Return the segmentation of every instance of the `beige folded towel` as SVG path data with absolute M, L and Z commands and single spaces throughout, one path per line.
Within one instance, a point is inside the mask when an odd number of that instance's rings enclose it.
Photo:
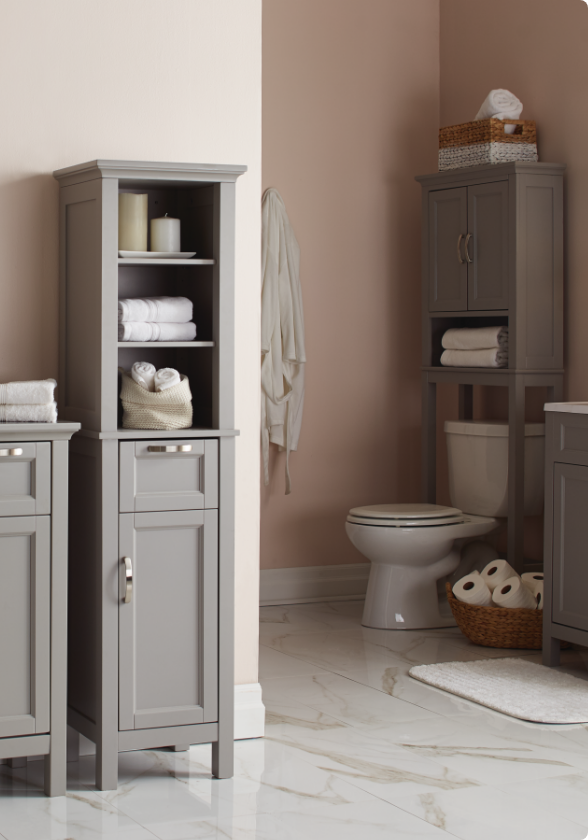
M 441 365 L 445 366 L 462 367 L 482 367 L 503 368 L 508 366 L 508 352 L 494 348 L 492 349 L 466 350 L 444 350 L 441 356 Z
M 508 327 L 500 326 L 490 326 L 492 327 L 474 328 L 455 328 L 447 330 L 444 334 L 442 340 L 442 345 L 444 349 L 453 350 L 473 350 L 497 348 L 503 350 L 508 350 Z

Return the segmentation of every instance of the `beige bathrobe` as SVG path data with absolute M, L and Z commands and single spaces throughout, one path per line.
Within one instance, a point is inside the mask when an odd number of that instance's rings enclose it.
M 286 495 L 291 492 L 289 465 L 289 453 L 297 449 L 303 413 L 305 356 L 303 309 L 299 273 L 300 250 L 289 221 L 283 200 L 277 190 L 272 188 L 265 192 L 262 202 L 262 305 L 261 328 L 261 436 L 265 485 L 269 483 L 269 443 L 274 443 L 286 451 Z

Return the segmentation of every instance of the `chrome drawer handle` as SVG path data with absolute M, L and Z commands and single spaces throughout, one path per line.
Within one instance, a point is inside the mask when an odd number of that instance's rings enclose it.
M 125 588 L 124 603 L 130 603 L 131 601 L 133 589 L 133 579 L 132 562 L 130 557 L 124 557 L 122 561 L 125 565 Z
M 469 243 L 473 236 L 471 233 L 468 233 L 465 240 L 465 255 L 467 262 L 471 264 L 473 261 L 470 256 L 469 251 Z
M 175 453 L 192 452 L 192 445 L 181 445 L 159 446 L 151 445 L 147 447 L 149 452 L 156 452 Z
M 23 448 L 15 448 L 11 449 L 0 449 L 0 457 L 19 456 L 23 455 Z
M 462 258 L 461 249 L 461 243 L 465 235 L 461 234 L 458 236 L 457 245 L 457 257 L 460 264 L 462 264 L 466 261 Z

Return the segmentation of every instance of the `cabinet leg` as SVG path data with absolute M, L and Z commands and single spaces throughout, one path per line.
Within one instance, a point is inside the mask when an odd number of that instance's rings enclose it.
M 182 744 L 180 745 L 175 745 L 171 747 L 171 750 L 175 752 L 187 751 L 191 748 L 189 744 Z
M 19 757 L 8 759 L 8 766 L 12 769 L 22 768 L 27 766 L 27 757 L 26 756 L 22 757 Z
M 517 573 L 521 574 L 524 570 L 524 455 L 525 433 L 525 387 L 518 376 L 509 385 L 509 431 L 508 454 L 508 513 L 507 560 Z
M 219 779 L 231 778 L 234 773 L 234 740 L 219 738 L 219 741 L 212 744 L 212 772 L 213 776 Z
M 44 790 L 46 795 L 51 797 L 60 796 L 65 796 L 66 792 L 66 772 L 65 749 L 62 753 L 60 750 L 53 751 L 44 757 Z
M 108 749 L 101 743 L 96 743 L 96 786 L 98 790 L 116 790 L 118 786 L 118 750 Z
M 548 667 L 557 667 L 560 663 L 560 657 L 561 649 L 560 640 L 552 637 L 544 638 L 543 647 L 543 654 L 542 658 L 543 664 Z
M 436 384 L 429 382 L 427 373 L 425 371 L 422 375 L 422 445 L 421 463 L 422 485 L 422 502 L 435 503 L 436 499 Z
M 68 726 L 67 733 L 67 762 L 79 761 L 79 749 L 80 737 L 78 732 L 71 727 Z

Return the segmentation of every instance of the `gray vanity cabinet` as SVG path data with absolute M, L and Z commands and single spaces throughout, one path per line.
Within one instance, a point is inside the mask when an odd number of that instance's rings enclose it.
M 218 715 L 217 700 L 218 549 L 217 544 L 218 515 L 216 510 L 121 515 L 119 533 L 121 562 L 119 594 L 119 725 L 121 730 L 190 725 L 216 721 Z M 123 561 L 127 557 L 132 559 L 130 581 Z

